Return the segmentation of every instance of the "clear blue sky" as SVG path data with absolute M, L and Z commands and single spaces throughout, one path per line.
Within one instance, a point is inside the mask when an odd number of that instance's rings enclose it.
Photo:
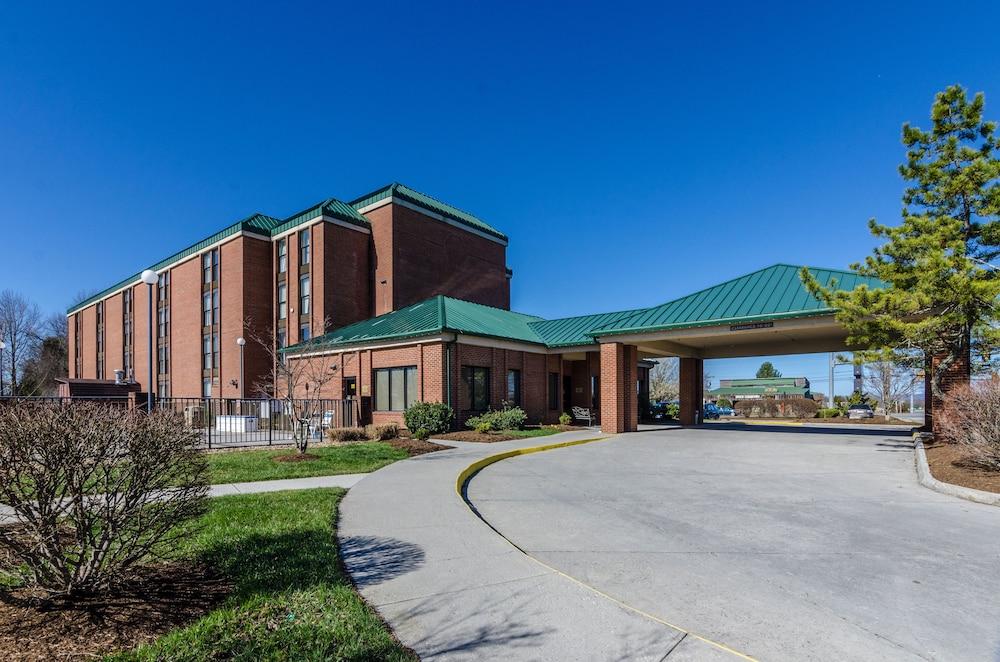
M 395 179 L 478 214 L 510 235 L 509 264 L 514 269 L 513 308 L 549 317 L 654 304 L 777 261 L 843 268 L 873 246 L 864 222 L 871 216 L 895 222 L 899 207 L 900 124 L 907 119 L 925 125 L 934 92 L 955 81 L 987 94 L 987 114 L 1000 119 L 1000 57 L 989 31 L 1000 23 L 998 3 L 911 4 L 905 11 L 893 6 L 732 3 L 706 9 L 675 4 L 495 3 L 327 3 L 263 6 L 253 3 L 130 3 L 76 4 L 10 2 L 0 9 L 0 287 L 21 290 L 48 311 L 63 310 L 81 290 L 97 290 L 254 211 L 283 216 L 331 195 L 346 200 Z M 795 358 L 777 366 L 787 374 L 823 371 L 822 360 Z M 712 365 L 716 377 L 740 375 Z

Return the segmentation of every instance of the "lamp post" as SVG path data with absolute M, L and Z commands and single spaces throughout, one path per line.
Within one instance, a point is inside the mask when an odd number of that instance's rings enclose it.
M 157 283 L 158 277 L 155 271 L 148 269 L 142 272 L 141 277 L 142 282 L 148 285 L 148 357 L 147 408 L 147 413 L 152 410 L 153 392 L 153 286 Z
M 240 355 L 240 362 L 239 383 L 240 397 L 241 401 L 245 398 L 244 377 L 244 347 L 247 341 L 241 336 L 236 339 L 236 343 L 239 347 Z
M 3 371 L 3 351 L 6 347 L 6 343 L 0 338 L 0 396 L 3 396 L 4 392 Z

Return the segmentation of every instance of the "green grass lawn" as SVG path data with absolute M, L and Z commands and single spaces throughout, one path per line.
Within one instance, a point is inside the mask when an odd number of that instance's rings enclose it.
M 214 484 L 370 472 L 407 457 L 407 453 L 384 442 L 367 442 L 338 446 L 312 447 L 308 452 L 319 457 L 313 460 L 298 462 L 277 462 L 272 459 L 276 456 L 294 454 L 294 448 L 214 453 L 207 454 L 210 475 L 209 480 Z
M 335 541 L 336 510 L 344 489 L 320 489 L 213 498 L 209 512 L 190 528 L 185 555 L 201 559 L 226 575 L 234 584 L 234 592 L 220 606 L 187 627 L 175 630 L 149 645 L 109 658 L 113 660 L 401 660 L 416 660 L 392 636 L 376 614 L 354 591 L 340 566 Z

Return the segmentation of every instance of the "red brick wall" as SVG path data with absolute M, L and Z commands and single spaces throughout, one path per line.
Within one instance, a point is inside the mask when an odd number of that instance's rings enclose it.
M 317 323 L 313 332 L 318 334 L 323 332 L 319 327 L 325 318 L 329 319 L 331 329 L 347 325 L 370 317 L 371 303 L 371 276 L 370 271 L 371 235 L 332 224 L 324 223 L 316 236 L 317 264 L 321 265 L 324 277 L 315 279 L 313 295 L 319 314 L 314 318 Z
M 114 371 L 122 369 L 124 360 L 122 343 L 123 339 L 123 298 L 121 292 L 104 300 L 105 306 L 105 379 L 114 379 Z
M 509 282 L 506 276 L 506 246 L 435 219 L 402 205 L 390 204 L 365 213 L 373 225 L 373 242 L 375 255 L 374 310 L 379 314 L 401 308 L 439 294 L 451 296 L 509 310 Z
M 930 361 L 925 361 L 925 420 L 924 427 L 934 432 L 938 432 L 934 412 L 943 406 L 943 398 L 934 395 L 932 387 L 932 376 L 935 371 L 940 371 L 941 357 L 933 357 Z M 971 378 L 971 356 L 967 354 L 949 365 L 939 384 L 946 397 L 952 389 L 969 383 Z
M 601 409 L 600 416 L 602 432 L 613 433 L 636 431 L 638 422 L 638 407 L 636 395 L 636 385 L 638 353 L 635 346 L 618 343 L 605 343 L 600 346 L 601 368 Z
M 202 392 L 201 319 L 201 308 L 202 304 L 200 254 L 182 263 L 171 269 L 171 334 L 170 347 L 171 353 L 170 378 L 171 394 L 175 397 L 200 397 Z
M 557 420 L 561 410 L 548 410 L 548 372 L 559 372 L 559 356 L 549 356 L 537 353 L 460 344 L 456 344 L 452 360 L 452 405 L 455 410 L 457 429 L 465 429 L 466 420 L 480 412 L 470 411 L 466 408 L 469 395 L 467 386 L 461 377 L 463 366 L 490 367 L 490 406 L 496 409 L 500 408 L 507 396 L 507 371 L 514 368 L 521 371 L 522 408 L 526 411 L 529 423 L 550 422 Z
M 703 359 L 695 358 L 681 358 L 679 376 L 680 418 L 681 425 L 692 425 L 703 422 L 702 416 L 704 387 Z
M 67 315 L 68 335 L 67 339 L 68 361 L 68 371 L 67 373 L 69 378 L 78 378 L 81 376 L 76 373 L 76 355 L 75 351 L 78 340 L 76 336 L 75 321 L 78 314 Z
M 272 267 L 272 242 L 248 238 L 243 243 L 243 297 L 242 301 L 244 326 L 241 333 L 247 342 L 244 348 L 245 394 L 248 398 L 257 396 L 260 387 L 266 382 L 271 370 L 271 355 L 251 336 L 256 336 L 263 341 L 272 337 L 271 329 L 273 324 L 274 279 Z
M 81 361 L 82 373 L 79 377 L 91 379 L 96 378 L 96 303 L 80 311 L 80 323 Z

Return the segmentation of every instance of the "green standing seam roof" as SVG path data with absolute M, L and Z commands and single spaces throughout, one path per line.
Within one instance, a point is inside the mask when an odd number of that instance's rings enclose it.
M 769 387 L 761 386 L 755 387 L 722 387 L 713 389 L 707 393 L 710 395 L 725 395 L 729 394 L 736 395 L 749 395 L 780 394 L 792 394 L 790 393 L 803 394 L 811 389 L 805 387 L 785 386 L 773 386 Z
M 290 346 L 281 351 L 288 352 L 306 348 L 312 350 L 388 340 L 397 340 L 449 332 L 453 332 L 540 344 L 544 344 L 529 326 L 541 318 L 444 296 L 438 295 L 404 308 L 334 330 L 305 343 Z
M 617 333 L 649 331 L 666 328 L 687 328 L 727 323 L 828 314 L 832 312 L 806 291 L 798 276 L 800 267 L 780 264 L 765 268 L 661 305 L 649 308 L 549 320 L 439 295 L 408 307 L 334 330 L 309 342 L 284 348 L 287 353 L 308 344 L 309 349 L 340 347 L 378 341 L 403 339 L 448 332 L 453 332 L 533 343 L 552 348 L 596 344 L 595 336 Z M 847 271 L 809 268 L 822 284 L 828 285 L 836 278 L 839 289 L 852 289 L 860 285 L 883 287 L 882 282 Z
M 333 217 L 364 228 L 370 228 L 370 222 L 351 206 L 333 198 L 328 199 L 283 220 L 256 213 L 156 263 L 149 268 L 156 270 L 200 252 L 216 242 L 244 231 L 270 238 L 292 228 L 317 218 L 322 215 Z M 69 307 L 66 314 L 71 314 L 98 301 L 123 287 L 140 280 L 141 271 L 84 300 Z
M 640 311 L 633 316 L 591 329 L 591 335 L 596 336 L 717 325 L 829 314 L 834 311 L 808 293 L 799 276 L 800 266 L 776 264 L 663 304 Z M 863 285 L 872 288 L 885 287 L 881 281 L 843 270 L 808 268 L 822 285 L 829 286 L 835 279 L 839 290 L 850 290 Z
M 396 197 L 407 201 L 477 230 L 506 241 L 509 239 L 505 234 L 473 215 L 399 183 L 394 182 L 366 195 L 362 196 L 350 203 L 357 210 L 390 197 Z

